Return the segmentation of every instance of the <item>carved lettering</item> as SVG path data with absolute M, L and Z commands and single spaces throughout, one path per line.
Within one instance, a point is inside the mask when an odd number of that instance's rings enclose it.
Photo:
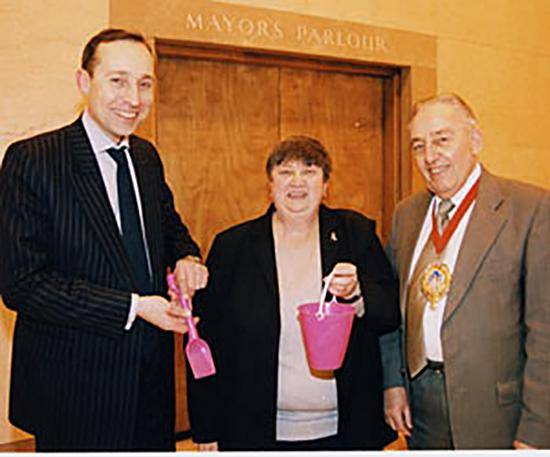
M 285 38 L 285 29 L 281 24 L 268 17 L 256 20 L 246 17 L 232 16 L 224 13 L 216 15 L 204 16 L 200 13 L 196 14 L 188 13 L 185 22 L 187 28 L 192 30 L 211 31 L 230 34 L 239 33 L 249 38 L 254 37 L 276 40 Z M 297 24 L 295 31 L 294 39 L 299 43 L 310 45 L 320 45 L 358 50 L 360 49 L 372 53 L 389 53 L 389 47 L 384 37 L 372 34 L 362 34 L 353 30 L 326 28 L 320 29 L 302 24 Z
M 199 14 L 195 17 L 194 18 L 192 14 L 188 14 L 186 22 L 188 30 L 189 29 L 197 29 L 202 30 L 203 28 L 203 23 L 202 16 L 203 15 Z
M 216 15 L 212 14 L 208 19 L 206 23 L 207 25 L 207 29 L 209 30 L 214 29 L 219 32 L 223 31 L 222 27 Z
M 370 35 L 362 35 L 362 48 L 365 50 L 372 52 L 374 51 L 374 36 Z
M 347 42 L 348 46 L 354 49 L 356 49 L 360 47 L 361 43 L 361 39 L 359 35 L 357 33 L 353 32 L 349 32 L 347 35 Z
M 336 33 L 336 42 L 337 46 L 341 47 L 345 47 L 346 45 L 342 35 L 342 31 L 338 30 Z
M 326 28 L 321 30 L 314 28 L 309 28 L 303 24 L 296 27 L 296 32 L 295 36 L 297 41 L 301 43 L 330 46 L 336 46 L 342 48 L 361 49 L 372 52 L 389 52 L 386 41 L 382 37 L 375 35 L 365 35 L 354 31 L 346 30 L 337 30 Z
M 334 35 L 332 30 L 330 29 L 324 29 L 323 32 L 323 43 L 326 45 L 334 45 Z
M 228 32 L 231 33 L 233 32 L 233 24 L 235 20 L 236 19 L 226 14 L 222 14 L 222 20 Z
M 304 26 L 300 26 L 300 24 L 297 28 L 297 33 L 296 37 L 299 42 L 303 41 L 305 36 L 306 36 L 307 30 L 308 29 Z
M 260 37 L 265 36 L 269 38 L 271 37 L 271 36 L 268 30 L 268 25 L 267 21 L 263 20 L 259 20 L 257 23 L 257 36 Z
M 239 31 L 244 34 L 250 36 L 254 34 L 254 30 L 255 28 L 254 24 L 250 19 L 246 18 L 241 18 L 238 22 L 238 27 Z
M 317 29 L 314 28 L 310 30 L 308 34 L 308 42 L 310 43 L 315 42 L 315 44 L 322 44 L 322 39 Z
M 376 51 L 382 51 L 386 53 L 390 52 L 389 51 L 386 42 L 383 37 L 377 36 L 375 38 L 376 47 Z
M 275 22 L 273 25 L 273 30 L 275 34 L 274 37 L 280 39 L 281 39 L 284 37 L 284 33 L 279 23 Z

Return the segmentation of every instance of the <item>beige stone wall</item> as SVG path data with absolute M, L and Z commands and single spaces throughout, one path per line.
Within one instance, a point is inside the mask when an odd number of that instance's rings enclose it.
M 462 94 L 476 109 L 486 134 L 486 147 L 482 157 L 487 166 L 494 172 L 550 187 L 550 94 L 550 2 L 543 0 L 518 1 L 490 0 L 333 0 L 224 0 L 229 3 L 282 10 L 428 34 L 436 36 L 438 49 L 437 80 L 439 91 L 451 90 Z M 74 73 L 82 45 L 88 36 L 109 23 L 109 0 L 2 0 L 0 4 L 0 69 L 0 160 L 10 141 L 65 124 L 76 115 L 79 97 L 74 84 Z M 26 437 L 7 423 L 7 402 L 13 314 L 0 307 L 0 444 Z
M 11 342 L 13 331 L 14 313 L 6 311 L 0 299 L 0 306 L 2 306 L 0 313 L 0 407 L 0 444 L 7 442 L 26 438 L 26 434 L 11 426 L 7 420 L 8 408 L 9 382 L 9 378 L 11 358 Z
M 82 45 L 91 34 L 108 23 L 108 0 L 45 0 L 39 2 L 35 0 L 3 0 L 0 4 L 0 28 L 2 35 L 0 42 L 0 143 L 0 159 L 10 141 L 60 126 L 76 116 L 80 98 L 74 80 L 74 71 L 77 67 Z
M 90 35 L 108 23 L 108 0 L 0 0 L 0 28 L 2 35 L 0 42 L 0 160 L 8 144 L 15 140 L 65 124 L 76 116 L 80 98 L 74 82 L 74 71 L 77 67 L 82 45 Z M 7 310 L 0 300 L 0 444 L 28 437 L 13 427 L 7 421 L 9 380 L 9 369 L 11 361 L 11 341 L 15 314 Z

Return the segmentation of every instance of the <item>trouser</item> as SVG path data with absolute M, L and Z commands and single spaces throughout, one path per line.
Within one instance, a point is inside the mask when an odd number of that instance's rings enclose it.
M 336 434 L 331 436 L 313 440 L 299 441 L 276 441 L 273 451 L 330 451 L 343 450 L 340 441 Z
M 140 371 L 138 402 L 138 406 L 132 450 L 145 452 L 150 451 L 175 451 L 175 435 L 173 413 L 173 408 L 166 403 L 166 386 L 162 378 L 168 375 L 161 369 L 166 365 L 161 361 L 165 355 L 159 342 L 155 337 L 149 326 L 145 326 L 145 331 L 149 336 L 149 343 L 145 348 Z
M 139 384 L 137 409 L 135 414 L 135 425 L 132 435 L 122 443 L 115 439 L 118 430 L 110 430 L 111 436 L 100 436 L 82 431 L 78 434 L 71 433 L 65 423 L 58 424 L 51 422 L 46 428 L 36 435 L 36 450 L 40 452 L 87 451 L 175 451 L 174 410 L 173 405 L 168 404 L 168 399 L 172 397 L 166 394 L 166 384 L 164 377 L 167 376 L 166 364 L 162 359 L 165 355 L 161 341 L 149 327 L 145 326 L 144 331 L 146 335 L 140 368 L 139 377 L 133 381 Z
M 410 450 L 435 449 L 454 449 L 450 424 L 445 383 L 445 377 L 443 366 L 431 363 L 410 382 L 410 403 L 413 425 L 412 436 L 408 440 L 408 445 Z

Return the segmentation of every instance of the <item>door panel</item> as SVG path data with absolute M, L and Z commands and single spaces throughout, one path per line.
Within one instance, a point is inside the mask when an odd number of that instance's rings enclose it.
M 175 58 L 159 60 L 158 71 L 159 78 L 158 131 L 157 141 L 162 157 L 167 178 L 173 192 L 177 208 L 205 256 L 215 233 L 245 219 L 261 213 L 268 203 L 264 176 L 261 172 L 267 148 L 276 142 L 278 137 L 278 69 L 274 68 Z M 176 366 L 176 431 L 189 430 L 186 391 L 184 354 L 182 350 L 182 338 L 178 336 L 176 340 L 175 362 Z
M 272 67 L 188 59 L 161 59 L 159 63 L 160 93 L 158 132 L 158 142 L 169 182 L 176 198 L 176 204 L 196 240 L 206 255 L 215 233 L 264 211 L 268 201 L 264 169 L 264 160 L 268 151 L 279 139 L 278 68 Z
M 382 82 L 380 78 L 332 72 L 297 69 L 283 69 L 281 76 L 281 129 L 282 137 L 297 134 L 311 135 L 321 141 L 331 156 L 333 167 L 327 202 L 328 206 L 351 208 L 359 211 L 376 220 L 381 229 L 383 193 L 382 108 Z

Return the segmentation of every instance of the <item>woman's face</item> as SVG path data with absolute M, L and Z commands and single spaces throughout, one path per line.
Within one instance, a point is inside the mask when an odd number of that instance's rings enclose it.
M 324 181 L 322 168 L 316 165 L 308 165 L 300 161 L 289 161 L 273 167 L 271 174 L 270 187 L 271 197 L 277 210 L 281 215 L 296 216 L 309 215 L 317 212 L 320 204 L 327 191 L 328 183 Z

